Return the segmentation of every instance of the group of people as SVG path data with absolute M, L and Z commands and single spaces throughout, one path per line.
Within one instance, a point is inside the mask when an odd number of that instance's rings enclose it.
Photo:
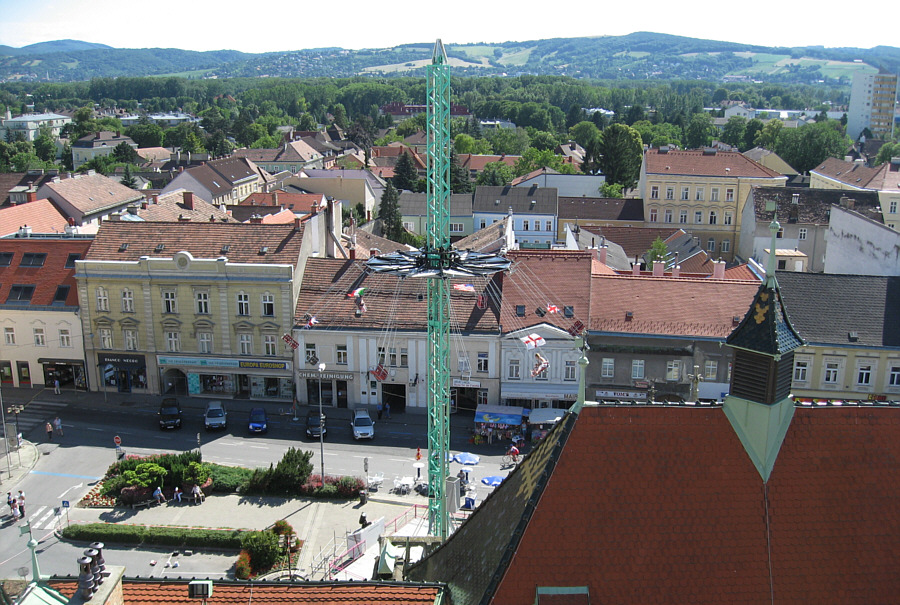
M 195 484 L 192 488 L 191 493 L 191 497 L 197 502 L 201 501 L 205 496 L 199 486 Z M 168 501 L 162 491 L 161 487 L 157 487 L 153 493 L 153 497 L 159 505 L 160 503 Z M 175 486 L 173 494 L 173 499 L 178 502 L 182 502 L 183 492 L 178 486 Z
M 381 421 L 383 413 L 387 419 L 391 419 L 390 404 L 386 402 L 382 403 L 380 401 L 377 405 L 377 419 Z
M 19 490 L 17 495 L 14 495 L 10 492 L 7 493 L 7 502 L 11 512 L 14 522 L 25 517 L 25 495 L 23 491 Z
M 63 427 L 61 419 L 57 415 L 52 421 L 48 421 L 45 425 L 45 429 L 48 437 L 48 441 L 52 441 L 53 435 L 64 436 Z

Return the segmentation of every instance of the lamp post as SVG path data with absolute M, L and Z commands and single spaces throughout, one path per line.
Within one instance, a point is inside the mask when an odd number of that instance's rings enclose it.
M 19 443 L 19 437 L 18 414 L 24 410 L 24 406 L 16 404 L 11 406 L 6 409 L 7 413 L 13 413 L 15 417 L 15 428 L 16 448 L 19 466 L 21 466 L 21 455 Z
M 320 419 L 319 417 L 320 441 L 321 478 L 323 488 L 324 486 L 325 477 L 324 464 L 324 427 L 322 421 L 323 414 L 322 403 L 322 374 L 326 368 L 326 364 L 323 362 L 318 364 L 319 378 L 318 391 L 319 407 Z
M 5 417 L 5 413 L 2 401 L 2 389 L 0 389 L 0 415 L 2 415 L 3 434 L 5 446 L 5 451 L 8 464 L 8 474 L 11 479 L 11 462 L 9 454 L 9 449 L 8 432 Z

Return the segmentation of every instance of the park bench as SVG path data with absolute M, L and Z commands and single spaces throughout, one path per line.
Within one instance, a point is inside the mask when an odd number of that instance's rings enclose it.
M 205 495 L 201 493 L 200 495 L 196 496 L 189 493 L 185 493 L 182 498 L 187 501 L 193 504 L 198 504 L 202 503 L 205 499 Z
M 158 503 L 155 498 L 151 498 L 146 500 L 138 501 L 132 503 L 131 508 L 136 509 L 144 507 L 148 508 Z

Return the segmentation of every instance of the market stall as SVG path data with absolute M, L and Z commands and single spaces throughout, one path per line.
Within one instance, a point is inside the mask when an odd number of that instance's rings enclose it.
M 521 407 L 515 406 L 485 405 L 478 405 L 475 414 L 475 438 L 491 443 L 497 441 L 510 440 L 521 434 L 521 426 L 523 422 L 523 416 L 527 415 L 527 410 Z
M 567 411 L 566 409 L 550 408 L 538 408 L 531 411 L 528 417 L 528 428 L 531 441 L 535 442 L 543 438 L 554 425 L 559 422 Z

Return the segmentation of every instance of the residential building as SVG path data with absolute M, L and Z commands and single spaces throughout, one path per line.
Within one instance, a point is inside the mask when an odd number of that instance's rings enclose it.
M 552 187 L 557 189 L 559 198 L 578 198 L 597 199 L 601 187 L 605 182 L 605 176 L 599 175 L 573 174 L 560 174 L 551 169 L 543 168 L 513 180 L 511 185 L 518 187 L 530 187 L 534 185 L 544 188 Z
M 260 192 L 252 194 L 237 204 L 226 206 L 227 211 L 238 221 L 245 222 L 253 215 L 265 215 L 289 210 L 298 215 L 303 215 L 326 207 L 326 197 L 321 194 L 292 193 L 281 190 L 277 190 L 267 193 Z
M 142 193 L 124 186 L 112 179 L 90 170 L 86 173 L 63 179 L 55 177 L 50 181 L 43 184 L 37 191 L 37 199 L 49 199 L 64 214 L 73 221 L 82 233 L 96 232 L 102 220 L 117 212 L 124 210 L 131 204 L 140 203 L 144 198 Z
M 83 341 L 75 274 L 77 261 L 84 258 L 91 244 L 91 238 L 74 232 L 53 234 L 34 233 L 28 228 L 22 228 L 18 233 L 0 238 L 0 326 L 3 332 L 0 342 L 0 381 L 5 386 L 29 388 L 51 387 L 57 378 L 64 387 L 86 388 Z
M 108 220 L 115 221 L 179 222 L 189 221 L 198 222 L 240 222 L 219 206 L 212 205 L 195 196 L 190 191 L 177 190 L 161 195 L 153 195 L 139 203 L 130 204 L 126 209 L 108 216 Z
M 22 173 L 0 173 L 0 208 L 23 203 L 37 199 L 34 195 L 44 183 L 59 177 L 59 170 L 49 170 L 37 169 Z
M 894 252 L 900 248 L 900 232 L 883 225 L 879 212 L 877 218 L 871 218 L 872 214 L 833 205 L 826 238 L 829 243 L 829 252 L 826 257 L 824 272 L 834 274 L 900 276 L 900 257 Z
M 624 265 L 618 254 L 608 255 L 609 259 L 601 262 L 620 271 L 659 270 L 656 266 L 650 267 L 649 252 L 657 238 L 666 245 L 667 254 L 663 264 L 664 271 L 672 271 L 699 276 L 712 276 L 715 272 L 715 263 L 696 238 L 679 228 L 605 226 L 580 228 L 575 236 L 579 247 L 597 248 L 606 245 L 612 251 L 613 244 L 620 247 L 625 256 Z M 725 270 L 723 262 L 719 270 Z
M 627 198 L 602 198 L 594 196 L 569 197 L 561 195 L 558 200 L 558 230 L 557 237 L 558 241 L 564 241 L 566 230 L 583 227 L 629 226 L 634 227 L 640 227 L 644 225 L 644 205 L 642 200 Z
M 272 175 L 245 158 L 233 157 L 224 159 L 210 161 L 200 166 L 187 169 L 180 173 L 167 185 L 163 189 L 161 193 L 166 194 L 179 189 L 191 191 L 202 200 L 216 205 L 225 204 L 236 204 L 254 192 L 267 192 L 273 184 Z
M 647 150 L 644 155 L 638 188 L 644 203 L 644 215 L 649 227 L 659 223 L 675 223 L 699 239 L 705 250 L 712 256 L 731 261 L 740 244 L 740 223 L 745 203 L 753 186 L 784 186 L 787 177 L 752 161 L 739 153 L 718 151 L 714 149 L 680 151 L 662 147 Z
M 774 152 L 761 147 L 756 147 L 747 151 L 743 152 L 744 156 L 759 164 L 768 168 L 778 173 L 791 177 L 798 175 L 797 171 L 789 165 L 779 156 Z
M 484 171 L 486 165 L 490 163 L 501 162 L 512 169 L 521 156 L 505 155 L 487 155 L 465 154 L 456 154 L 456 161 L 459 166 L 468 170 L 472 179 L 476 179 L 479 174 Z
M 275 174 L 285 170 L 295 175 L 300 171 L 306 168 L 323 168 L 324 156 L 302 139 L 287 142 L 277 149 L 236 149 L 231 157 L 247 159 L 267 172 Z
M 24 114 L 13 118 L 11 112 L 7 109 L 6 116 L 0 125 L 0 136 L 4 140 L 17 138 L 21 135 L 26 141 L 33 142 L 40 134 L 41 128 L 48 128 L 52 136 L 59 138 L 62 127 L 72 121 L 70 117 L 52 113 L 38 113 Z
M 756 187 L 750 192 L 741 221 L 741 234 L 738 255 L 743 259 L 753 258 L 763 263 L 769 249 L 771 234 L 768 227 L 776 215 L 781 227 L 777 235 L 777 250 L 797 250 L 807 259 L 806 270 L 817 272 L 824 272 L 828 249 L 832 249 L 834 255 L 840 256 L 848 252 L 848 248 L 858 247 L 857 243 L 827 237 L 834 207 L 853 209 L 871 218 L 882 219 L 877 192 L 860 190 L 850 191 L 834 189 L 780 187 Z M 783 269 L 788 269 L 787 258 L 782 258 L 785 262 Z
M 451 242 L 455 242 L 460 239 L 469 235 L 478 230 L 473 225 L 473 194 L 450 194 L 449 199 L 449 229 Z M 428 211 L 426 194 L 407 191 L 401 191 L 399 197 L 399 204 L 403 227 L 410 232 L 421 235 L 425 235 L 428 218 Z
M 242 397 L 275 402 L 291 402 L 294 395 L 294 352 L 281 338 L 291 332 L 296 301 L 307 255 L 336 253 L 333 215 L 341 216 L 339 203 L 305 223 L 266 225 L 262 224 L 207 222 L 104 222 L 86 259 L 78 264 L 77 274 L 82 320 L 92 391 L 101 389 L 154 394 L 167 393 L 217 397 Z
M 867 127 L 872 134 L 871 138 L 889 140 L 893 139 L 894 129 L 895 109 L 900 88 L 898 90 L 898 75 L 880 69 L 878 73 L 864 72 L 855 72 L 852 81 L 846 134 L 856 141 Z
M 373 216 L 387 183 L 367 170 L 337 169 L 328 170 L 316 169 L 307 169 L 295 177 L 287 179 L 283 184 L 285 189 L 303 193 L 312 193 L 323 194 L 334 199 L 341 200 L 349 207 L 355 207 L 361 204 L 365 210 L 364 215 L 367 221 Z
M 0 238 L 15 234 L 24 227 L 29 229 L 34 233 L 55 233 L 60 234 L 64 233 L 69 225 L 67 218 L 47 199 L 37 200 L 35 192 L 29 192 L 29 202 L 0 208 Z
M 130 115 L 117 117 L 125 127 L 132 126 L 140 123 L 142 119 L 146 119 L 164 128 L 174 127 L 184 123 L 199 122 L 199 119 L 194 116 L 180 112 L 170 112 L 168 113 L 156 113 L 140 115 Z
M 873 168 L 867 166 L 862 162 L 851 162 L 828 157 L 821 165 L 810 171 L 810 188 L 838 189 L 849 191 L 874 191 L 878 193 L 879 203 L 883 213 L 883 223 L 893 229 L 900 229 L 900 156 Z
M 520 248 L 550 248 L 557 240 L 557 221 L 558 207 L 557 190 L 553 188 L 541 188 L 536 185 L 526 188 L 514 187 L 484 186 L 476 187 L 473 199 L 474 230 L 479 230 L 504 219 L 509 215 L 513 215 L 513 228 Z
M 117 146 L 124 143 L 133 149 L 137 150 L 138 146 L 132 139 L 118 132 L 102 131 L 86 135 L 78 139 L 71 145 L 73 162 L 73 168 L 76 170 L 96 157 L 111 155 Z
M 806 342 L 794 355 L 793 394 L 797 398 L 900 400 L 900 324 L 896 320 L 896 311 L 900 306 L 900 277 L 777 272 L 777 276 L 785 306 L 792 322 Z

